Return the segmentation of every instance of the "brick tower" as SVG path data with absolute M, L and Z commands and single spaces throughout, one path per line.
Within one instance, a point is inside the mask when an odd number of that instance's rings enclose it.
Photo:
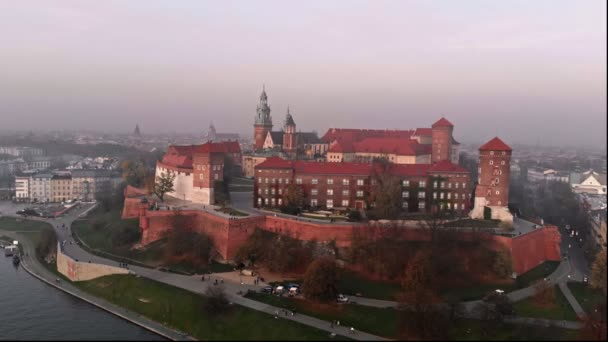
M 452 146 L 452 140 L 453 124 L 443 117 L 432 125 L 432 145 L 431 162 L 433 163 L 444 160 L 451 160 Z
M 224 152 L 222 154 L 222 144 L 209 142 L 202 145 L 196 146 L 193 155 L 193 174 L 191 196 L 193 202 L 205 204 L 209 205 L 214 203 L 214 185 L 215 181 L 223 181 Z
M 479 149 L 479 175 L 478 184 L 475 191 L 475 200 L 474 207 L 471 213 L 471 218 L 484 218 L 486 209 L 484 208 L 489 208 L 492 219 L 498 219 L 502 221 L 513 222 L 513 217 L 508 208 L 508 196 L 510 177 L 510 164 L 512 149 L 499 138 L 495 137 L 483 145 Z
M 283 150 L 286 152 L 291 153 L 295 151 L 297 147 L 296 136 L 296 125 L 290 112 L 289 108 L 288 106 L 283 132 L 284 130 L 283 139 Z
M 262 93 L 260 97 L 260 103 L 258 104 L 254 126 L 254 150 L 258 150 L 262 149 L 265 140 L 268 132 L 272 130 L 272 119 L 270 115 L 271 111 L 267 101 L 267 96 L 264 88 Z

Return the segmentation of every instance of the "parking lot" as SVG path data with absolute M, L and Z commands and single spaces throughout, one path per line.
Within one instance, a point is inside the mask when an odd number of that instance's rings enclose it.
M 0 216 L 17 216 L 16 212 L 20 210 L 24 210 L 26 208 L 31 206 L 31 204 L 25 203 L 15 203 L 11 201 L 0 201 Z

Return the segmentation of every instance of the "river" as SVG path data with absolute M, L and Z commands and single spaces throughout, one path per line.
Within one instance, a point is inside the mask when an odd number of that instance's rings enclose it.
M 0 340 L 152 340 L 164 340 L 164 338 L 128 322 L 47 285 L 30 275 L 21 267 L 15 268 L 12 263 L 12 258 L 6 257 L 1 249 L 0 251 Z

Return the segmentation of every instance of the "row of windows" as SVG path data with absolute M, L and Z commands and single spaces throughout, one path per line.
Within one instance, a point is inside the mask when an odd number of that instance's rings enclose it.
M 211 165 L 211 170 L 216 171 L 222 170 L 221 169 L 221 165 Z M 206 170 L 206 165 L 202 165 L 198 164 L 197 166 L 197 170 Z
M 463 189 L 466 188 L 466 183 L 464 182 L 461 183 L 457 182 L 447 182 L 447 183 L 443 181 L 442 182 L 434 181 L 433 184 L 433 188 L 446 188 L 446 184 L 447 184 L 447 188 L 450 189 L 452 188 L 452 184 L 454 184 L 454 188 L 458 189 L 461 184 Z
M 445 199 L 443 198 L 452 199 L 452 193 L 448 192 L 447 193 L 441 192 L 439 192 L 439 199 Z M 437 199 L 438 198 L 438 194 L 437 192 L 433 192 L 433 199 Z M 454 199 L 459 199 L 460 195 L 458 193 L 454 193 Z M 464 199 L 466 198 L 466 194 L 462 194 L 462 199 Z M 471 195 L 469 193 L 469 199 Z

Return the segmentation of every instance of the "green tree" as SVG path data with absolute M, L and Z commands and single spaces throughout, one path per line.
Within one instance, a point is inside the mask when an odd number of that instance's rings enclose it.
M 283 197 L 283 200 L 286 206 L 294 207 L 298 208 L 302 207 L 304 200 L 304 194 L 302 188 L 294 183 L 290 183 L 285 189 L 285 193 Z
M 599 252 L 596 255 L 594 262 L 592 266 L 592 270 L 590 282 L 592 287 L 602 290 L 605 296 L 607 293 L 607 279 L 606 272 L 607 266 L 606 261 L 607 253 L 605 249 L 604 249 Z
M 43 229 L 40 234 L 40 239 L 36 246 L 36 253 L 38 257 L 42 259 L 46 259 L 50 255 L 56 254 L 57 242 L 55 233 L 53 229 Z
M 134 160 L 126 159 L 121 162 L 122 175 L 124 180 L 130 185 L 138 188 L 146 186 L 146 178 L 148 175 L 148 170 L 145 164 L 142 160 Z
M 164 201 L 164 194 L 174 191 L 174 186 L 175 174 L 171 172 L 162 172 L 156 179 L 153 192 L 158 196 L 161 201 Z
M 304 281 L 302 287 L 303 293 L 307 299 L 319 301 L 326 301 L 335 300 L 338 294 L 338 287 L 340 272 L 333 257 L 321 257 L 312 262 L 308 267 L 304 276 Z
M 211 317 L 224 312 L 229 308 L 229 302 L 223 285 L 217 285 L 213 286 L 208 286 L 205 292 L 205 300 L 203 303 L 203 308 L 206 313 Z

